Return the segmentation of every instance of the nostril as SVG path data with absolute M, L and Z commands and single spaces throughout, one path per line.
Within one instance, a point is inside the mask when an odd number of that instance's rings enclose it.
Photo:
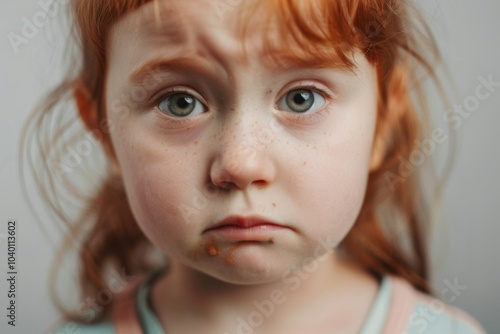
M 231 182 L 225 181 L 223 181 L 219 183 L 219 187 L 225 189 L 229 189 L 231 186 Z
M 213 181 L 212 183 L 214 188 L 219 189 L 229 189 L 231 188 L 233 183 L 229 181 Z
M 214 185 L 220 189 L 232 190 L 233 189 L 243 189 L 249 186 L 261 188 L 268 186 L 271 181 L 273 180 L 275 171 L 272 163 L 264 153 L 250 157 L 245 157 L 241 159 L 232 159 L 230 155 L 227 154 L 218 156 L 210 168 L 210 180 Z
M 266 185 L 268 183 L 264 180 L 257 180 L 253 182 L 254 185 L 260 188 Z
M 218 175 L 214 175 L 211 180 L 214 186 L 219 189 L 230 189 L 236 185 L 234 181 L 233 176 L 226 170 L 224 170 L 219 173 L 215 173 Z

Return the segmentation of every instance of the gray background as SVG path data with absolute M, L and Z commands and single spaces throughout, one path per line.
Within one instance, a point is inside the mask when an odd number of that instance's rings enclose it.
M 481 102 L 479 108 L 455 130 L 458 137 L 458 151 L 451 177 L 446 189 L 442 223 L 437 230 L 439 237 L 435 239 L 433 248 L 434 286 L 439 295 L 447 286 L 447 282 L 456 281 L 465 288 L 457 293 L 452 305 L 462 308 L 479 320 L 490 333 L 500 333 L 500 262 L 499 258 L 500 250 L 500 199 L 500 137 L 499 133 L 500 115 L 500 87 L 491 97 Z M 0 333 L 40 333 L 59 317 L 49 298 L 47 286 L 50 263 L 54 249 L 53 242 L 59 239 L 54 231 L 49 231 L 52 242 L 45 237 L 29 211 L 20 191 L 18 157 L 18 140 L 22 125 L 39 98 L 59 78 L 58 61 L 59 40 L 51 31 L 52 22 L 48 22 L 27 45 L 22 45 L 18 54 L 14 52 L 7 38 L 9 32 L 20 33 L 23 17 L 31 17 L 41 9 L 36 1 L 18 0 L 3 0 L 0 5 L 0 99 L 2 103 L 0 130 L 0 272 L 4 274 L 5 242 L 2 238 L 7 220 L 14 218 L 18 220 L 18 257 L 19 269 L 17 327 L 6 326 L 4 311 L 0 311 Z M 496 0 L 467 1 L 459 0 L 421 0 L 421 4 L 428 22 L 434 32 L 455 82 L 458 93 L 452 96 L 451 102 L 461 104 L 475 92 L 479 76 L 486 78 L 492 74 L 494 81 L 500 82 L 500 2 Z M 0 310 L 5 310 L 7 288 L 5 279 L 0 279 Z M 446 110 L 437 110 L 438 116 Z M 49 220 L 41 214 L 40 219 Z M 41 206 L 39 200 L 34 205 Z

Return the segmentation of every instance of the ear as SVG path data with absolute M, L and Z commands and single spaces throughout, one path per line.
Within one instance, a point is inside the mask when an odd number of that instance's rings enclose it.
M 82 83 L 78 82 L 79 83 L 75 83 L 73 91 L 73 96 L 75 100 L 80 117 L 84 123 L 88 130 L 92 131 L 99 130 L 99 123 L 97 107 L 97 103 L 92 98 L 90 93 L 86 87 Z
M 111 167 L 116 174 L 120 174 L 119 169 L 109 135 L 101 130 L 100 125 L 101 120 L 100 119 L 97 106 L 97 102 L 92 97 L 87 87 L 80 82 L 74 84 L 73 94 L 74 100 L 75 100 L 79 115 L 86 127 L 100 142 L 106 154 L 111 159 Z
M 372 172 L 380 167 L 381 163 L 382 164 L 385 153 L 385 142 L 383 134 L 381 132 L 383 131 L 377 130 L 376 133 L 373 143 L 372 147 L 371 158 L 369 167 L 369 171 Z

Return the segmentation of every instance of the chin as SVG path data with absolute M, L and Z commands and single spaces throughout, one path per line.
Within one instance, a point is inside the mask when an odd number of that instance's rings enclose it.
M 244 270 L 238 271 L 230 270 L 222 273 L 218 272 L 211 275 L 214 279 L 222 282 L 234 285 L 246 286 L 267 284 L 268 283 L 274 282 L 280 279 L 281 275 L 277 273 L 269 271 L 262 272 L 258 272 L 251 270 Z
M 286 270 L 283 260 L 271 258 L 269 255 L 259 254 L 256 252 L 246 252 L 243 254 L 236 254 L 228 259 L 223 257 L 219 258 L 211 258 L 205 259 L 205 265 L 201 265 L 200 271 L 220 281 L 237 285 L 256 285 L 269 283 L 280 279 Z M 196 263 L 196 267 L 200 267 L 200 263 Z

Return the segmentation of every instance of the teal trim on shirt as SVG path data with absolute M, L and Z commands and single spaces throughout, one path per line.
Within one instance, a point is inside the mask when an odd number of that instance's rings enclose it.
M 149 296 L 150 288 L 153 284 L 155 280 L 161 276 L 165 272 L 163 270 L 152 275 L 145 284 L 142 285 L 139 289 L 137 299 L 137 306 L 139 313 L 139 317 L 143 328 L 145 333 L 163 334 L 164 332 L 162 327 L 158 319 L 151 308 L 149 302 Z
M 386 276 L 382 280 L 377 296 L 371 308 L 370 312 L 360 333 L 361 334 L 366 334 L 381 333 L 384 327 L 390 305 L 392 293 L 392 288 L 389 280 Z
M 408 326 L 405 332 L 396 334 L 476 334 L 482 333 L 472 327 L 467 323 L 446 312 L 437 312 L 435 307 L 439 302 L 444 306 L 439 300 L 430 299 L 438 303 L 435 305 L 428 305 L 422 302 L 416 302 L 413 308 L 413 312 L 408 320 Z M 383 277 L 379 290 L 370 310 L 360 334 L 374 334 L 381 333 L 385 325 L 392 300 L 393 290 L 390 277 Z M 139 288 L 136 301 L 142 328 L 146 334 L 165 334 L 160 322 L 151 308 L 149 302 L 150 289 L 156 279 L 162 275 L 164 271 L 159 271 L 150 276 Z M 116 334 L 115 330 L 112 323 L 109 321 L 98 324 L 89 325 L 69 323 L 61 326 L 59 330 L 51 334 Z
M 407 332 L 397 334 L 436 334 L 440 333 L 459 334 L 477 334 L 481 333 L 469 323 L 463 321 L 435 306 L 419 302 L 414 305 L 413 311 L 408 321 Z M 436 300 L 437 301 L 436 305 L 445 305 L 441 302 Z

